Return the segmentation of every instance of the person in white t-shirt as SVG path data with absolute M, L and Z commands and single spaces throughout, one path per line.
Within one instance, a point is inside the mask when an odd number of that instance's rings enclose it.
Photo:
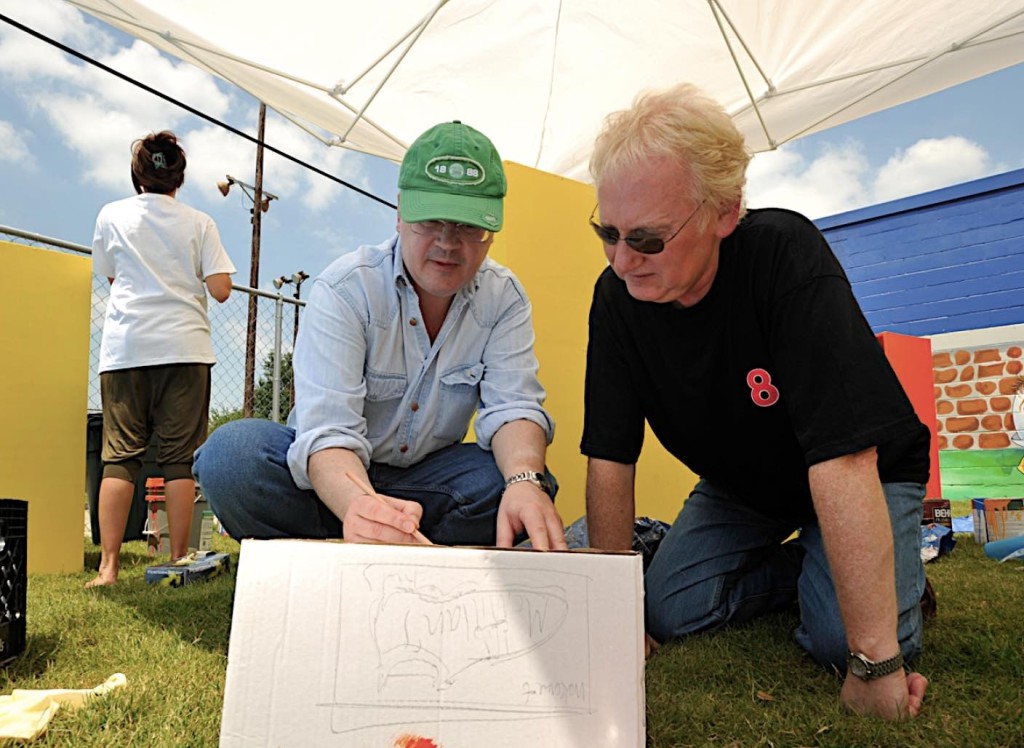
M 105 205 L 97 217 L 93 243 L 93 271 L 111 281 L 99 359 L 103 413 L 102 477 L 98 505 L 102 554 L 98 574 L 87 586 L 111 585 L 117 581 L 121 545 L 143 457 L 154 433 L 157 439 L 157 464 L 163 475 L 172 560 L 185 556 L 196 489 L 191 470 L 193 453 L 207 435 L 211 366 L 215 363 L 207 311 L 207 291 L 220 303 L 229 297 L 234 266 L 222 244 L 214 220 L 174 198 L 184 179 L 186 157 L 173 132 L 163 131 L 132 143 L 131 176 L 137 195 Z

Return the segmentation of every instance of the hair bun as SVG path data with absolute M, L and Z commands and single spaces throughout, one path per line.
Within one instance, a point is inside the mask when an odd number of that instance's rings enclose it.
M 186 160 L 184 151 L 178 144 L 176 134 L 167 130 L 151 134 L 142 139 L 135 141 L 132 148 L 133 155 L 131 172 L 133 184 L 138 192 L 144 191 L 167 194 L 173 192 L 183 183 Z

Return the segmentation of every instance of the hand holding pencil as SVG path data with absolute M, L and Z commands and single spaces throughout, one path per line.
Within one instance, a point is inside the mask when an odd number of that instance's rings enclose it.
M 390 509 L 394 509 L 383 497 L 376 493 L 371 486 L 357 475 L 349 471 L 345 472 L 346 477 L 366 494 Z M 426 545 L 432 545 L 431 541 L 418 530 L 414 528 L 411 532 L 407 533 L 418 543 Z

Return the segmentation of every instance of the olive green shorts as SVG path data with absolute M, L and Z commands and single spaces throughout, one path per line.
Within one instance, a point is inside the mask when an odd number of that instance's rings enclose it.
M 157 445 L 156 462 L 166 480 L 190 479 L 194 452 L 207 436 L 211 387 L 211 364 L 172 364 L 110 371 L 100 374 L 103 412 L 103 443 L 101 455 L 104 478 L 114 477 L 133 482 L 141 469 L 144 456 L 151 439 L 155 434 Z

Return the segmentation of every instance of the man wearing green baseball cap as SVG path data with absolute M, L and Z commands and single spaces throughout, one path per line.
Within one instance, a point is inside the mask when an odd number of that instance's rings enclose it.
M 486 135 L 456 120 L 434 126 L 409 147 L 400 169 L 397 234 L 378 246 L 364 246 L 334 261 L 312 284 L 294 356 L 296 403 L 286 426 L 256 419 L 231 422 L 217 429 L 195 455 L 194 471 L 208 502 L 233 537 L 340 537 L 357 542 L 435 543 L 510 546 L 527 535 L 538 549 L 566 549 L 562 522 L 552 502 L 557 487 L 545 464 L 546 447 L 553 437 L 554 423 L 543 407 L 545 393 L 538 380 L 530 302 L 513 272 L 486 257 L 495 233 L 502 228 L 506 180 L 498 152 Z M 474 416 L 475 443 L 462 443 Z

